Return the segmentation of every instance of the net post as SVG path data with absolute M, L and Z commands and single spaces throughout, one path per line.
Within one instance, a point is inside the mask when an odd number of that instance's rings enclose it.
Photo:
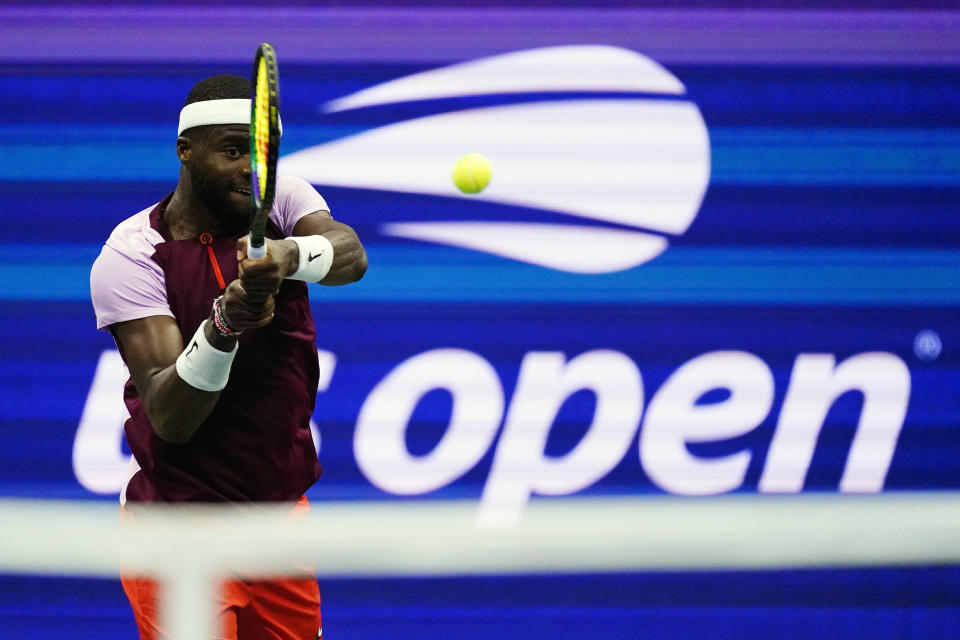
M 172 563 L 160 586 L 164 593 L 160 599 L 162 628 L 168 630 L 170 637 L 180 640 L 208 640 L 218 636 L 215 621 L 216 587 L 217 589 L 216 573 L 208 563 L 191 554 L 187 554 Z

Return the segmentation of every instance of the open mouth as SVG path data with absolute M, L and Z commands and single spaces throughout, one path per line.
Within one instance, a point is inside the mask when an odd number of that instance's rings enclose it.
M 251 189 L 247 188 L 232 188 L 231 191 L 241 194 L 245 196 L 250 196 L 252 192 Z

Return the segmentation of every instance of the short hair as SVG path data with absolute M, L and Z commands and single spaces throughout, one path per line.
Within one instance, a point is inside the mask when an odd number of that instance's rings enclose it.
M 223 74 L 209 77 L 197 83 L 190 91 L 183 106 L 198 102 L 221 99 L 231 99 L 250 98 L 252 87 L 249 79 L 237 75 Z

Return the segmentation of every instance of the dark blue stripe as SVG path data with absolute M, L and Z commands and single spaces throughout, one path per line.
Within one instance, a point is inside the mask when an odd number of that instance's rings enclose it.
M 687 247 L 788 246 L 797 247 L 953 249 L 960 245 L 960 188 L 901 186 L 880 187 L 740 185 L 733 186 L 711 185 L 695 220 L 683 236 L 671 239 L 674 245 Z M 12 213 L 0 217 L 0 237 L 7 243 L 61 243 L 65 240 L 99 246 L 120 221 L 160 200 L 175 187 L 175 174 L 162 182 L 38 182 L 6 183 L 0 193 L 0 211 Z M 383 222 L 471 220 L 578 223 L 572 216 L 541 210 L 469 200 L 458 201 L 454 211 L 448 198 L 355 189 L 320 187 L 337 218 L 353 226 L 366 243 L 378 244 Z
M 736 65 L 727 66 L 671 65 L 670 70 L 687 86 L 687 95 L 703 112 L 708 126 L 891 127 L 960 127 L 960 66 L 817 67 Z M 214 73 L 249 74 L 248 65 L 128 65 L 120 66 L 86 65 L 8 65 L 0 74 L 0 104 L 6 124 L 58 123 L 174 125 L 184 99 L 194 82 Z M 284 119 L 335 126 L 376 126 L 388 121 L 423 115 L 439 108 L 465 108 L 478 105 L 536 99 L 532 96 L 471 97 L 430 101 L 388 109 L 365 109 L 323 116 L 320 107 L 328 101 L 381 83 L 434 67 L 420 64 L 283 65 L 282 104 Z M 70 109 L 64 110 L 64 96 L 70 96 Z
M 766 67 L 747 65 L 725 66 L 673 66 L 669 68 L 686 86 L 689 98 L 699 106 L 709 127 L 723 126 L 802 127 L 954 127 L 960 124 L 960 111 L 950 105 L 960 104 L 960 66 L 938 67 L 909 66 L 891 67 L 806 67 L 783 65 Z
M 673 248 L 646 265 L 618 273 L 591 275 L 566 273 L 462 249 L 410 243 L 393 246 L 368 245 L 371 267 L 361 284 L 323 289 L 327 300 L 383 302 L 465 302 L 594 304 L 598 303 L 873 306 L 960 306 L 960 251 L 874 250 L 755 248 Z M 96 246 L 0 245 L 0 300 L 88 300 L 90 265 L 100 249 Z
M 452 638 L 469 640 L 520 635 L 531 640 L 564 637 L 602 637 L 617 640 L 640 637 L 702 638 L 705 627 L 718 640 L 768 640 L 772 629 L 790 629 L 790 637 L 829 640 L 869 637 L 879 640 L 948 639 L 960 623 L 960 613 L 950 600 L 960 582 L 956 567 L 913 567 L 909 568 L 589 574 L 546 576 L 511 576 L 431 578 L 322 579 L 325 635 L 361 640 L 388 637 L 400 626 L 408 636 L 433 640 Z M 118 579 L 0 577 L 0 636 L 14 638 L 105 638 L 136 637 L 135 626 Z
M 816 247 L 955 248 L 960 246 L 960 189 L 939 187 L 776 186 L 711 185 L 696 218 L 687 232 L 675 241 L 676 246 L 754 246 Z

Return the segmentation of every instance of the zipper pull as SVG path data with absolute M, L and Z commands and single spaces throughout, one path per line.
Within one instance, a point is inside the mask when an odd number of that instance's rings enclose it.
M 211 234 L 205 232 L 200 235 L 200 241 L 202 245 L 206 247 L 208 254 L 211 263 L 218 283 L 220 287 L 221 291 L 225 290 L 226 284 L 224 280 L 214 251 L 212 247 L 213 239 Z

